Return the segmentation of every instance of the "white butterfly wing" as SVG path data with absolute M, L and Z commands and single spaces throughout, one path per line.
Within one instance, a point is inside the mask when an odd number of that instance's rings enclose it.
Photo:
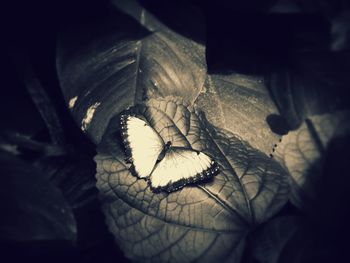
M 163 151 L 164 143 L 162 139 L 154 129 L 145 121 L 135 116 L 129 115 L 122 115 L 121 117 L 122 131 L 123 141 L 126 149 L 129 156 L 129 161 L 133 163 L 132 168 L 138 177 L 142 178 L 147 177 L 150 175 L 156 163 L 159 154 Z
M 170 192 L 183 187 L 184 185 L 211 178 L 218 172 L 218 165 L 206 154 L 189 149 L 177 148 L 175 147 L 170 149 L 162 160 L 158 163 L 150 177 L 151 187 L 155 190 L 166 190 Z

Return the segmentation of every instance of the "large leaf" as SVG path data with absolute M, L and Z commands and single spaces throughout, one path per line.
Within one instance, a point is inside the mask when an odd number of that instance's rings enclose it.
M 349 124 L 350 116 L 347 110 L 342 112 L 337 112 L 332 114 L 316 115 L 308 119 L 301 125 L 299 129 L 291 132 L 283 138 L 281 142 L 277 147 L 274 157 L 282 163 L 288 170 L 290 174 L 292 189 L 291 200 L 297 207 L 305 209 L 310 209 L 319 198 L 321 191 L 321 184 L 326 176 L 325 165 L 327 165 L 327 159 L 325 159 L 329 144 L 338 137 L 342 137 L 350 132 L 350 128 Z M 337 176 L 333 175 L 330 179 L 336 181 Z M 333 154 L 334 159 L 338 158 L 337 154 Z M 332 175 L 335 172 L 329 171 Z M 332 189 L 332 191 L 337 191 L 337 189 Z
M 118 243 L 130 258 L 141 261 L 158 261 L 185 262 L 197 260 L 208 262 L 219 260 L 238 263 L 244 246 L 245 236 L 253 226 L 265 221 L 278 211 L 288 198 L 288 186 L 284 170 L 276 162 L 227 131 L 215 128 L 208 123 L 203 116 L 198 116 L 193 109 L 176 100 L 169 98 L 165 100 L 151 100 L 145 105 L 138 106 L 134 109 L 139 111 L 166 141 L 170 139 L 175 146 L 191 147 L 209 154 L 218 162 L 221 172 L 210 182 L 186 187 L 177 192 L 156 194 L 151 191 L 146 181 L 138 179 L 131 174 L 124 160 L 125 156 L 119 136 L 119 121 L 118 117 L 112 119 L 110 124 L 99 148 L 99 154 L 96 158 L 98 184 L 109 227 L 116 237 Z
M 180 34 L 169 28 L 140 6 L 133 1 L 111 1 L 122 11 L 117 11 L 115 7 L 111 6 L 110 14 L 105 14 L 106 19 L 83 24 L 62 33 L 58 43 L 57 66 L 60 82 L 67 103 L 79 126 L 92 138 L 95 143 L 99 142 L 110 120 L 115 114 L 148 98 L 165 97 L 169 95 L 181 97 L 186 103 L 193 104 L 208 114 L 208 119 L 220 128 L 227 129 L 247 141 L 254 147 L 268 154 L 280 137 L 271 131 L 266 121 L 269 115 L 279 113 L 270 98 L 261 76 L 247 76 L 228 72 L 224 75 L 216 74 L 208 75 L 205 59 L 205 46 Z M 195 31 L 196 39 L 205 39 L 205 24 L 199 12 L 181 12 L 188 7 L 181 2 L 173 8 L 164 9 L 164 16 L 176 17 L 180 14 L 186 18 L 172 21 L 171 28 L 186 28 L 186 36 Z M 197 20 L 191 26 L 182 23 Z
M 62 240 L 75 241 L 76 237 L 76 224 L 71 209 L 64 199 L 60 190 L 53 185 L 41 174 L 29 164 L 1 151 L 0 155 L 2 182 L 0 188 L 2 214 L 1 218 L 0 237 L 1 241 L 27 241 L 50 240 Z
M 175 95 L 185 98 L 188 102 L 192 102 L 201 88 L 205 80 L 206 68 L 204 47 L 182 36 L 167 28 L 149 13 L 131 1 L 119 1 L 120 6 L 127 14 L 123 14 L 111 6 L 111 14 L 107 14 L 104 20 L 78 27 L 66 33 L 60 38 L 57 59 L 57 65 L 59 77 L 66 101 L 83 130 L 88 132 L 91 137 L 95 142 L 99 141 L 111 117 L 117 113 L 149 96 L 158 96 Z

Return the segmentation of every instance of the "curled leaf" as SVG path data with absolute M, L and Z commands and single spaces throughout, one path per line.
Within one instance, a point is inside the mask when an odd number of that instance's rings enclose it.
M 219 260 L 230 262 L 238 262 L 244 247 L 246 233 L 255 225 L 265 221 L 278 211 L 288 198 L 288 186 L 284 170 L 276 162 L 225 130 L 220 130 L 209 124 L 203 116 L 197 114 L 191 106 L 186 106 L 177 99 L 168 98 L 163 100 L 151 100 L 144 104 L 136 107 L 138 110 L 165 141 L 171 140 L 174 146 L 182 146 L 201 151 L 213 157 L 220 165 L 220 173 L 210 182 L 185 187 L 181 190 L 169 194 L 152 192 L 146 182 L 133 176 L 124 160 L 125 155 L 120 141 L 118 117 L 112 119 L 105 135 L 99 147 L 99 153 L 95 158 L 97 165 L 97 183 L 109 227 L 121 247 L 130 259 L 144 261 L 156 261 L 187 262 L 197 260 L 208 262 Z

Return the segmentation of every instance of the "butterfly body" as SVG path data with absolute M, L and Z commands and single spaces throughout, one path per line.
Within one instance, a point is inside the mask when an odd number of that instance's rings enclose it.
M 147 179 L 150 185 L 152 190 L 156 192 L 162 190 L 170 192 L 177 190 L 188 184 L 192 184 L 196 182 L 203 181 L 211 178 L 218 173 L 219 169 L 217 163 L 204 153 L 188 148 L 172 146 L 171 140 L 165 143 L 158 133 L 152 128 L 145 118 L 141 115 L 123 114 L 121 117 L 121 127 L 123 142 L 126 150 L 127 162 L 131 164 L 130 171 L 139 178 Z
M 163 150 L 162 151 L 159 155 L 157 159 L 157 162 L 159 162 L 163 159 L 164 159 L 166 153 L 170 150 L 171 146 L 172 143 L 169 140 L 164 146 Z

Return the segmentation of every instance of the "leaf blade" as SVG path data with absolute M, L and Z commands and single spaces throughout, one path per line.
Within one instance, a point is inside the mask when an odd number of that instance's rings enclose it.
M 168 95 L 180 96 L 191 102 L 200 90 L 204 82 L 206 73 L 205 52 L 204 46 L 186 38 L 169 29 L 138 4 L 132 3 L 132 14 L 128 10 L 130 3 L 122 7 L 118 1 L 112 3 L 123 10 L 126 14 L 119 11 L 96 23 L 77 27 L 61 35 L 59 39 L 57 57 L 57 70 L 67 105 L 72 101 L 71 108 L 73 114 L 79 124 L 84 120 L 92 106 L 99 103 L 88 122 L 86 122 L 83 130 L 88 132 L 95 143 L 99 142 L 110 118 L 128 107 L 140 102 L 146 97 L 164 97 Z

